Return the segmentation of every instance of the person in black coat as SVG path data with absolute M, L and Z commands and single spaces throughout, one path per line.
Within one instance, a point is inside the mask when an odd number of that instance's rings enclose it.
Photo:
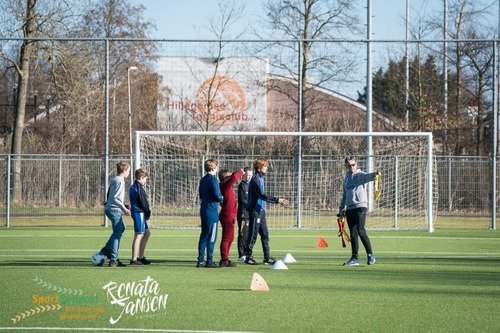
M 238 186 L 238 209 L 237 214 L 238 234 L 237 241 L 238 253 L 239 261 L 245 261 L 245 255 L 244 246 L 246 241 L 248 237 L 249 215 L 247 208 L 247 202 L 249 183 L 252 177 L 253 173 L 249 167 L 244 167 L 244 174 L 242 180 Z

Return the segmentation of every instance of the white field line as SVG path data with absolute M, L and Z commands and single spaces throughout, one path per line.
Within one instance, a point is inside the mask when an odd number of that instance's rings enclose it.
M 164 329 L 152 329 L 130 328 L 100 328 L 92 327 L 86 328 L 78 327 L 80 328 L 50 327 L 0 327 L 0 331 L 7 330 L 17 331 L 28 330 L 32 331 L 34 330 L 39 331 L 43 330 L 50 331 L 70 331 L 74 332 L 79 331 L 94 331 L 101 332 L 99 331 L 120 332 L 126 331 L 131 332 L 161 332 L 184 333 L 256 333 L 254 332 L 232 331 L 219 331 L 197 330 L 186 330 Z
M 479 240 L 483 241 L 487 240 L 500 241 L 500 238 L 480 237 L 452 237 L 430 236 L 385 236 L 369 235 L 370 239 L 426 239 L 430 240 L 435 239 L 444 240 L 442 239 L 451 240 L 470 240 L 475 241 Z M 337 237 L 336 232 L 325 235 L 319 231 L 317 235 L 278 235 L 272 234 L 272 238 L 317 238 L 318 236 L 327 237 Z M 55 234 L 39 234 L 35 235 L 27 234 L 15 234 L 9 233 L 7 234 L 0 234 L 0 238 L 20 237 L 31 238 L 53 238 Z M 168 235 L 155 233 L 154 238 L 175 238 L 179 237 L 198 238 L 200 234 L 174 234 Z M 63 237 L 88 238 L 95 238 L 103 235 L 91 234 L 85 235 L 71 234 L 65 235 Z

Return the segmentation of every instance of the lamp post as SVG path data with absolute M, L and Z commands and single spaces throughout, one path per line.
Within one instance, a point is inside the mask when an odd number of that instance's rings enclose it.
M 33 100 L 34 114 L 34 121 L 36 124 L 38 111 L 37 108 L 37 98 L 38 92 L 36 89 L 34 92 L 33 90 L 33 94 L 34 102 Z
M 45 96 L 46 102 L 46 106 L 47 110 L 46 108 L 47 121 L 50 122 L 50 105 L 52 98 L 52 96 L 51 95 L 47 95 Z
M 135 170 L 133 167 L 133 156 L 132 137 L 132 120 L 131 105 L 131 101 L 130 80 L 130 71 L 133 70 L 138 70 L 138 68 L 134 66 L 132 66 L 127 68 L 127 76 L 128 96 L 128 115 L 129 135 L 129 144 L 130 164 L 131 170 Z

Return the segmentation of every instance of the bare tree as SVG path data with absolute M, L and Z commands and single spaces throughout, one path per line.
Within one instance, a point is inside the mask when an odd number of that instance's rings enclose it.
M 1 36 L 6 37 L 20 37 L 24 39 L 19 42 L 3 42 L 2 49 L 0 56 L 11 64 L 17 75 L 17 89 L 15 122 L 12 137 L 11 152 L 15 157 L 12 162 L 13 185 L 13 201 L 17 202 L 20 198 L 21 182 L 21 167 L 20 160 L 16 156 L 22 153 L 28 88 L 30 79 L 31 67 L 48 56 L 44 52 L 47 43 L 34 41 L 32 38 L 55 36 L 56 32 L 64 36 L 63 28 L 68 18 L 72 17 L 73 9 L 64 1 L 57 1 L 27 0 L 24 4 L 20 1 L 1 0 L 0 4 L 5 20 L 1 25 Z
M 289 50 L 288 55 L 284 53 L 277 54 L 274 64 L 278 64 L 276 70 L 295 79 L 298 85 L 300 84 L 302 98 L 300 102 L 296 93 L 288 96 L 299 106 L 301 114 L 298 123 L 299 130 L 308 130 L 308 120 L 315 111 L 314 106 L 318 101 L 318 95 L 313 92 L 319 87 L 333 87 L 340 83 L 344 84 L 350 81 L 350 75 L 354 70 L 357 57 L 353 56 L 353 51 L 342 43 L 332 43 L 331 41 L 360 33 L 359 20 L 355 13 L 356 1 L 344 0 L 300 0 L 278 1 L 267 0 L 266 5 L 267 16 L 264 20 L 264 24 L 270 28 L 273 39 L 297 40 L 301 43 L 288 43 L 276 42 L 285 50 Z M 299 67 L 296 60 L 299 53 L 301 58 Z M 272 86 L 268 89 L 280 90 L 279 86 Z M 322 39 L 331 40 L 327 44 Z M 301 82 L 297 82 L 300 77 Z
M 480 154 L 483 147 L 484 131 L 491 119 L 486 111 L 492 104 L 487 98 L 487 94 L 492 88 L 492 76 L 493 52 L 491 46 L 482 42 L 469 42 L 474 39 L 490 39 L 495 37 L 496 27 L 490 19 L 491 13 L 496 11 L 494 3 L 490 1 L 476 0 L 448 0 L 448 25 L 446 29 L 448 38 L 459 41 L 450 44 L 447 57 L 454 70 L 452 77 L 454 90 L 449 92 L 449 107 L 451 120 L 458 126 L 450 127 L 451 133 L 454 137 L 450 142 L 454 154 L 473 153 Z M 432 19 L 432 26 L 443 29 L 443 24 L 440 16 Z
M 21 201 L 21 160 L 15 157 L 24 152 L 45 153 L 100 153 L 104 145 L 103 120 L 104 99 L 103 91 L 105 72 L 104 42 L 60 41 L 60 37 L 144 38 L 154 25 L 142 19 L 143 6 L 132 6 L 126 1 L 120 1 L 28 0 L 18 1 L 0 0 L 1 23 L 0 36 L 22 39 L 1 40 L 0 58 L 14 69 L 17 77 L 15 122 L 10 151 L 14 156 L 12 164 L 13 202 Z M 123 94 L 127 88 L 122 84 L 128 66 L 141 64 L 141 83 L 136 87 L 156 87 L 157 78 L 150 69 L 153 49 L 149 43 L 114 42 L 111 48 L 111 82 L 118 81 L 114 88 Z M 25 138 L 27 118 L 27 97 L 31 90 L 36 90 L 47 96 L 46 117 L 29 126 L 29 134 Z M 117 129 L 111 139 L 116 153 L 127 151 L 128 144 L 121 139 L 128 128 L 123 121 L 113 121 Z M 149 99 L 157 99 L 158 93 L 144 93 L 140 105 L 148 105 L 147 112 L 153 113 Z M 137 115 L 134 124 L 145 125 Z M 119 106 L 126 111 L 126 105 L 123 101 Z M 126 114 L 118 111 L 116 115 Z
M 138 72 L 131 72 L 131 93 L 134 111 L 132 115 L 132 129 L 139 128 L 146 123 L 142 119 L 147 117 L 153 119 L 151 112 L 155 108 L 138 108 L 143 105 L 150 105 L 152 99 L 158 99 L 158 93 L 155 87 L 157 78 L 152 72 L 156 48 L 153 43 L 142 41 L 131 42 L 127 41 L 109 41 L 109 48 L 110 117 L 109 122 L 110 153 L 118 154 L 128 153 L 129 141 L 123 139 L 129 136 L 128 118 L 127 73 L 127 68 L 134 66 L 138 68 Z M 70 112 L 75 115 L 72 123 L 75 130 L 82 125 L 74 121 L 86 114 L 86 119 L 82 119 L 87 128 L 93 131 L 98 131 L 92 136 L 98 139 L 89 149 L 94 153 L 101 153 L 104 146 L 104 133 L 98 124 L 103 122 L 104 99 L 102 94 L 105 80 L 105 42 L 91 43 L 86 42 L 74 56 L 62 58 L 59 67 L 62 77 L 67 78 L 65 69 L 67 64 L 71 64 L 71 71 L 84 78 L 85 86 L 80 89 L 81 80 L 62 81 L 61 87 L 65 91 L 78 93 L 72 96 L 75 103 L 71 103 L 72 107 Z M 75 34 L 79 36 L 90 36 L 96 38 L 146 38 L 154 27 L 153 23 L 143 18 L 145 7 L 141 5 L 134 5 L 127 1 L 110 0 L 105 2 L 92 0 L 93 4 L 88 10 L 84 11 Z M 82 99 L 86 107 L 83 111 L 79 106 Z M 137 93 L 140 88 L 144 93 Z M 153 90 L 145 92 L 148 87 Z
M 240 21 L 243 15 L 246 6 L 245 3 L 237 0 L 218 0 L 218 13 L 214 16 L 208 18 L 208 27 L 206 30 L 218 41 L 215 46 L 208 51 L 211 55 L 210 61 L 213 65 L 212 75 L 207 78 L 202 78 L 202 88 L 200 93 L 197 97 L 199 102 L 195 104 L 204 106 L 198 111 L 202 116 L 194 120 L 203 131 L 217 130 L 224 124 L 226 118 L 230 114 L 223 114 L 222 117 L 217 117 L 217 109 L 220 104 L 224 104 L 224 98 L 220 98 L 224 94 L 224 90 L 230 83 L 231 79 L 226 73 L 221 70 L 221 64 L 225 60 L 224 53 L 227 42 L 225 40 L 229 38 L 236 38 L 243 33 L 236 33 L 236 36 L 229 36 L 230 29 Z M 204 139 L 204 148 L 205 154 L 209 155 L 211 151 L 211 137 L 206 136 Z M 191 74 L 195 77 L 201 76 L 194 69 Z M 193 114 L 193 110 L 188 109 L 187 111 Z
M 45 143 L 46 152 L 59 153 L 102 154 L 105 139 L 103 130 L 105 101 L 104 97 L 105 65 L 105 41 L 77 41 L 52 41 L 45 51 L 51 59 L 45 65 L 52 93 L 53 103 L 52 108 L 58 111 L 49 118 L 44 118 L 31 128 L 34 132 L 32 137 Z M 122 140 L 128 137 L 129 132 L 127 116 L 128 112 L 127 97 L 127 67 L 136 65 L 140 70 L 140 75 L 133 75 L 133 83 L 131 90 L 133 105 L 132 128 L 152 129 L 155 108 L 151 106 L 158 97 L 156 85 L 157 77 L 152 71 L 152 59 L 154 55 L 154 45 L 146 42 L 111 41 L 109 54 L 110 74 L 110 110 L 109 145 L 111 153 L 118 154 L 128 153 L 128 140 Z M 80 16 L 74 18 L 70 36 L 77 39 L 81 37 L 108 38 L 146 38 L 153 25 L 142 18 L 143 6 L 132 6 L 126 1 L 97 1 L 82 11 Z M 86 130 L 82 139 L 82 128 Z M 36 144 L 31 150 L 37 149 Z

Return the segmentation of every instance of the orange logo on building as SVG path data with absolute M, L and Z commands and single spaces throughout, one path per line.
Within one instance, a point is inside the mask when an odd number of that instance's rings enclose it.
M 203 82 L 196 93 L 196 103 L 198 116 L 206 120 L 210 117 L 212 124 L 222 125 L 226 123 L 241 120 L 246 120 L 247 116 L 244 114 L 246 107 L 246 99 L 242 88 L 237 82 L 224 76 L 216 76 Z

